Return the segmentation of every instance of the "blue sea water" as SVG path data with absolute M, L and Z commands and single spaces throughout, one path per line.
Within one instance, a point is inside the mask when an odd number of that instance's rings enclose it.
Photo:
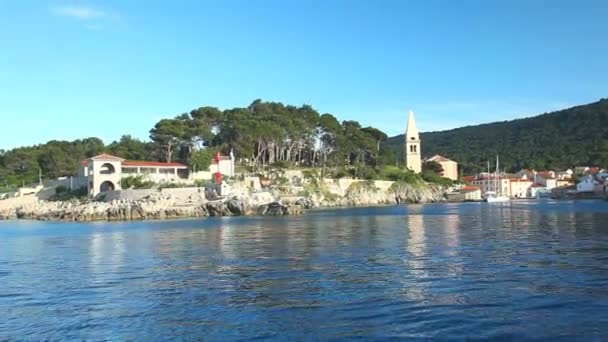
M 406 338 L 411 339 L 561 339 L 608 340 L 608 202 L 590 201 L 570 202 L 516 201 L 504 204 L 464 203 L 321 210 L 313 210 L 300 217 L 237 217 L 119 223 L 58 223 L 23 221 L 0 221 L 0 340 L 219 340 L 256 339 L 317 340 Z

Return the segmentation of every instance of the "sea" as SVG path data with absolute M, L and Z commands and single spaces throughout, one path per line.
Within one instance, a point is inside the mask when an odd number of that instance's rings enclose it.
M 308 210 L 303 216 L 267 217 L 228 217 L 159 221 L 79 223 L 23 221 L 0 221 L 0 340 L 134 340 L 141 341 L 196 340 L 215 341 L 240 340 L 466 340 L 608 340 L 608 201 L 530 201 L 503 203 L 461 203 Z

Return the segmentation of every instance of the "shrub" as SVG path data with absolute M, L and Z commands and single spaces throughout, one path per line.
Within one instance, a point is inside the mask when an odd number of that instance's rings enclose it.
M 432 183 L 438 184 L 444 186 L 450 186 L 454 183 L 453 182 L 452 180 L 448 178 L 442 177 L 436 173 L 431 171 L 427 171 L 422 174 L 422 178 L 426 181 Z
M 370 180 L 378 178 L 377 177 L 377 173 L 375 169 L 369 166 L 363 165 L 356 167 L 356 177 L 360 179 Z
M 48 200 L 55 201 L 65 201 L 78 198 L 83 198 L 87 196 L 88 192 L 86 187 L 81 187 L 77 189 L 71 190 L 64 186 L 59 186 L 55 188 L 55 194 Z
M 385 166 L 380 172 L 380 177 L 381 179 L 412 184 L 418 183 L 422 181 L 421 176 L 417 174 L 408 169 L 401 168 L 394 166 Z
M 145 178 L 141 175 L 136 175 L 138 176 L 129 176 L 121 179 L 121 187 L 124 189 L 148 189 L 153 188 L 156 184 L 153 182 L 149 180 L 143 179 Z

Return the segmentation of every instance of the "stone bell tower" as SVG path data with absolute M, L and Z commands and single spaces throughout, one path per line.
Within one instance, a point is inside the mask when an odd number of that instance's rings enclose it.
M 405 154 L 405 163 L 408 168 L 413 171 L 417 173 L 421 173 L 421 147 L 420 149 L 421 142 L 414 118 L 414 112 L 410 110 L 409 114 L 407 128 L 405 134 Z

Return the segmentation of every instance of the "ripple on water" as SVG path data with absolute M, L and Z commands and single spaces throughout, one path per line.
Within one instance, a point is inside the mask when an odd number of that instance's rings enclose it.
M 65 229 L 61 224 L 34 223 L 27 231 L 8 225 L 0 228 L 0 311 L 9 315 L 0 325 L 0 340 L 11 339 L 45 340 L 63 339 L 86 340 L 263 339 L 318 340 L 355 338 L 364 339 L 543 339 L 569 338 L 608 340 L 608 233 L 602 225 L 608 220 L 608 210 L 603 202 L 552 203 L 520 202 L 499 207 L 475 204 L 319 210 L 298 218 L 229 218 L 162 222 L 104 223 Z

